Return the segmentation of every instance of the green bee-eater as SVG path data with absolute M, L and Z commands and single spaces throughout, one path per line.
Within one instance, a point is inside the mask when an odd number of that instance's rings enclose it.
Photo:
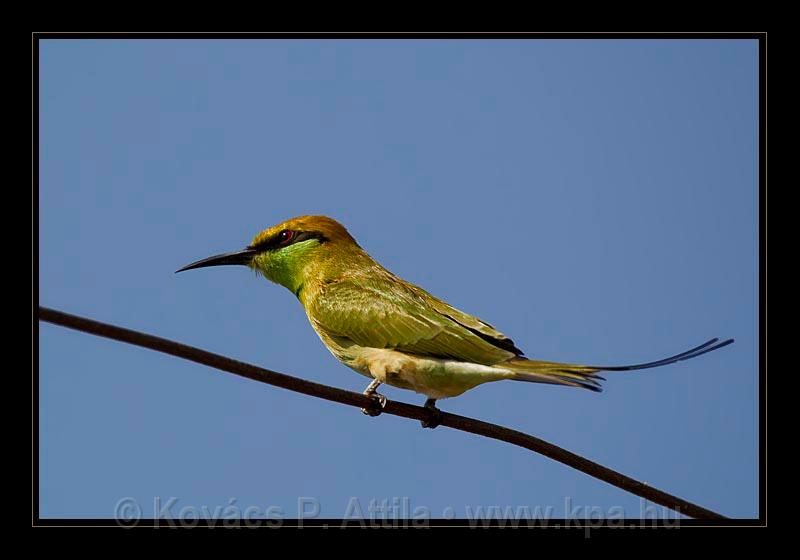
M 386 400 L 375 391 L 383 383 L 424 394 L 428 397 L 425 406 L 431 410 L 431 419 L 422 426 L 435 427 L 438 413 L 435 400 L 456 396 L 487 381 L 510 380 L 566 385 L 600 391 L 598 371 L 623 371 L 656 367 L 695 357 L 731 343 L 732 339 L 719 342 L 716 338 L 683 353 L 657 361 L 629 366 L 592 366 L 526 359 L 513 341 L 484 321 L 458 310 L 420 288 L 392 274 L 367 254 L 340 223 L 326 216 L 302 216 L 285 221 L 258 234 L 244 250 L 214 256 L 189 264 L 178 271 L 218 265 L 245 265 L 290 290 L 301 302 L 312 326 L 325 345 L 339 361 L 372 380 L 364 393 L 374 399 L 376 405 L 364 413 L 378 415 Z

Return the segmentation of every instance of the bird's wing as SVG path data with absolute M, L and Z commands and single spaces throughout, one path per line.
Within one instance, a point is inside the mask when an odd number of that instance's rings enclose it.
M 437 312 L 451 319 L 493 345 L 512 353 L 516 356 L 523 356 L 523 352 L 518 348 L 512 340 L 497 330 L 491 325 L 481 320 L 476 317 L 463 312 L 438 299 L 417 287 L 412 285 L 412 288 L 423 292 Z
M 494 364 L 522 354 L 509 339 L 479 319 L 459 311 L 417 287 L 387 273 L 362 277 L 344 279 L 322 287 L 311 303 L 309 317 L 330 335 L 348 338 L 362 347 L 389 348 L 420 355 L 487 364 Z

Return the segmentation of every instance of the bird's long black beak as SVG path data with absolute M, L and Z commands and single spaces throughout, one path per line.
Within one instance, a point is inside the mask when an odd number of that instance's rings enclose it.
M 240 251 L 216 255 L 189 264 L 177 270 L 176 273 L 192 269 L 214 266 L 231 265 L 249 265 L 253 257 L 256 253 L 256 249 L 247 248 Z

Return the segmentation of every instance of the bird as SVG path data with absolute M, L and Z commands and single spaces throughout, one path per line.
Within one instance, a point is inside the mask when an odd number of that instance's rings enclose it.
M 721 340 L 715 338 L 684 352 L 652 362 L 619 366 L 597 366 L 528 359 L 510 338 L 485 321 L 462 311 L 387 270 L 368 254 L 341 223 L 327 216 L 306 215 L 292 218 L 262 231 L 242 250 L 212 256 L 184 266 L 175 272 L 222 265 L 244 265 L 267 279 L 288 289 L 301 303 L 313 328 L 325 346 L 340 362 L 371 380 L 363 394 L 371 398 L 371 406 L 361 409 L 366 415 L 380 415 L 388 400 L 376 390 L 383 384 L 414 391 L 427 397 L 424 406 L 429 412 L 428 418 L 421 421 L 423 428 L 435 428 L 442 420 L 442 413 L 436 405 L 437 400 L 458 396 L 484 383 L 505 380 L 551 384 L 601 391 L 599 372 L 631 371 L 658 367 L 693 358 L 731 344 L 733 339 Z

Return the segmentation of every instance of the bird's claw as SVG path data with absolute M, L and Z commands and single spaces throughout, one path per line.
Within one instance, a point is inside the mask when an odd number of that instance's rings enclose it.
M 422 427 L 425 428 L 434 429 L 440 425 L 443 418 L 441 410 L 437 408 L 433 403 L 426 402 L 424 406 L 429 412 L 428 418 L 420 421 Z
M 361 408 L 362 413 L 372 417 L 379 416 L 383 411 L 386 405 L 387 399 L 384 395 L 375 392 L 364 395 L 371 399 L 371 403 L 369 407 Z

